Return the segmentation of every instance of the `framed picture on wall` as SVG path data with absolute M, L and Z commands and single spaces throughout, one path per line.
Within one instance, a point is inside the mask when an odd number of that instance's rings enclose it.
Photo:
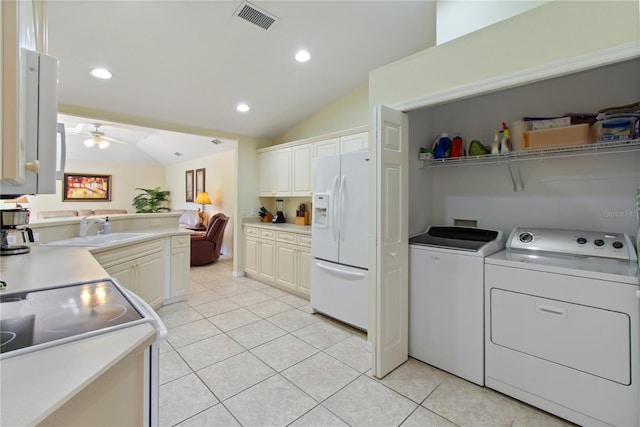
M 192 170 L 187 170 L 185 173 L 185 184 L 186 202 L 193 202 L 194 200 L 194 171 Z
M 63 201 L 111 201 L 111 175 L 82 174 L 72 173 L 65 173 L 63 181 Z
M 196 169 L 195 174 L 196 172 L 196 179 L 195 177 L 196 185 L 196 195 L 201 192 L 205 192 L 205 168 L 200 168 L 202 169 Z

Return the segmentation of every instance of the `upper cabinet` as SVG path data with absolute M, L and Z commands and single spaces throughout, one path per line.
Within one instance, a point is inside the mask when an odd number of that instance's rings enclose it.
M 368 149 L 368 132 L 359 132 L 355 133 L 347 131 L 345 135 L 323 139 L 321 137 L 278 145 L 258 150 L 260 184 L 259 197 L 310 197 L 312 194 L 313 158 L 340 154 Z
M 340 137 L 340 153 L 342 154 L 351 152 L 364 150 L 368 149 L 369 143 L 368 145 L 369 135 L 368 131 L 355 134 Z
M 291 147 L 292 157 L 291 170 L 292 184 L 291 195 L 295 197 L 302 196 L 302 197 L 311 195 L 312 191 L 312 176 L 311 172 L 312 168 L 313 155 L 314 145 L 310 143 Z

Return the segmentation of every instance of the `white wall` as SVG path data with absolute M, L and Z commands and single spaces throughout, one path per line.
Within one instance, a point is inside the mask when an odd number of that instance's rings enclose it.
M 467 34 L 477 30 L 547 3 L 549 1 L 530 1 L 524 0 L 514 1 L 502 0 L 498 1 L 478 0 L 438 0 L 436 4 L 436 44 L 438 45 Z
M 213 205 L 205 205 L 205 209 L 210 215 L 221 211 L 231 218 L 225 229 L 221 252 L 226 256 L 233 256 L 234 250 L 234 224 L 236 205 L 236 151 L 235 147 L 223 152 L 198 159 L 167 166 L 166 171 L 166 187 L 171 191 L 172 209 L 184 209 L 197 210 L 201 205 L 186 201 L 185 171 L 205 168 L 205 190 L 209 195 Z
M 135 188 L 145 188 L 164 187 L 166 182 L 164 166 L 157 166 L 123 163 L 92 162 L 67 159 L 66 173 L 89 174 L 103 174 L 112 176 L 112 189 L 110 202 L 95 201 L 67 202 L 62 201 L 62 181 L 57 181 L 56 195 L 44 195 L 28 196 L 30 203 L 24 206 L 31 210 L 31 217 L 32 221 L 36 220 L 38 212 L 52 210 L 106 209 L 125 209 L 130 213 L 136 212 L 131 203 L 133 198 L 139 193 Z
M 418 170 L 417 152 L 420 146 L 429 146 L 438 133 L 460 131 L 467 144 L 472 139 L 480 139 L 486 146 L 491 144 L 492 129 L 498 128 L 502 121 L 509 122 L 525 116 L 558 116 L 564 113 L 596 113 L 599 109 L 635 102 L 640 91 L 640 58 L 570 75 L 442 105 L 415 110 L 410 113 L 410 234 L 421 232 L 430 224 L 453 224 L 453 218 L 477 220 L 480 227 L 500 229 L 506 233 L 516 226 L 579 228 L 636 234 L 635 193 L 640 187 L 640 151 L 607 155 L 603 154 L 566 158 L 537 160 L 512 163 L 513 172 L 522 174 L 525 188 L 515 192 L 506 163 Z

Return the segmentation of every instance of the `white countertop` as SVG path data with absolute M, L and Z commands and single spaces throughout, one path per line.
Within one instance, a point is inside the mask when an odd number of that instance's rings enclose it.
M 249 226 L 254 227 L 261 228 L 284 231 L 289 231 L 298 233 L 303 234 L 312 234 L 311 225 L 302 226 L 304 225 L 297 225 L 293 223 L 280 223 L 262 222 L 258 220 L 245 220 L 243 223 L 243 227 Z
M 0 360 L 0 426 L 34 425 L 40 422 L 127 355 L 155 341 L 156 329 L 151 324 L 140 324 L 89 338 L 47 348 L 6 359 Z M 9 293 L 110 277 L 87 249 L 75 247 L 54 247 L 34 246 L 30 253 L 0 257 L 0 279 L 6 282 L 7 288 L 0 291 L 0 295 Z M 156 238 L 169 234 L 190 234 L 186 231 L 172 229 L 160 231 Z

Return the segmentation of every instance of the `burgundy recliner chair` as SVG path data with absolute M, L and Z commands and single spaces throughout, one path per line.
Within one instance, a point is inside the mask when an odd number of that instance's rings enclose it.
M 210 218 L 206 231 L 202 234 L 195 234 L 191 235 L 191 243 L 190 266 L 197 266 L 209 264 L 219 259 L 224 231 L 229 219 L 224 213 L 217 213 Z

